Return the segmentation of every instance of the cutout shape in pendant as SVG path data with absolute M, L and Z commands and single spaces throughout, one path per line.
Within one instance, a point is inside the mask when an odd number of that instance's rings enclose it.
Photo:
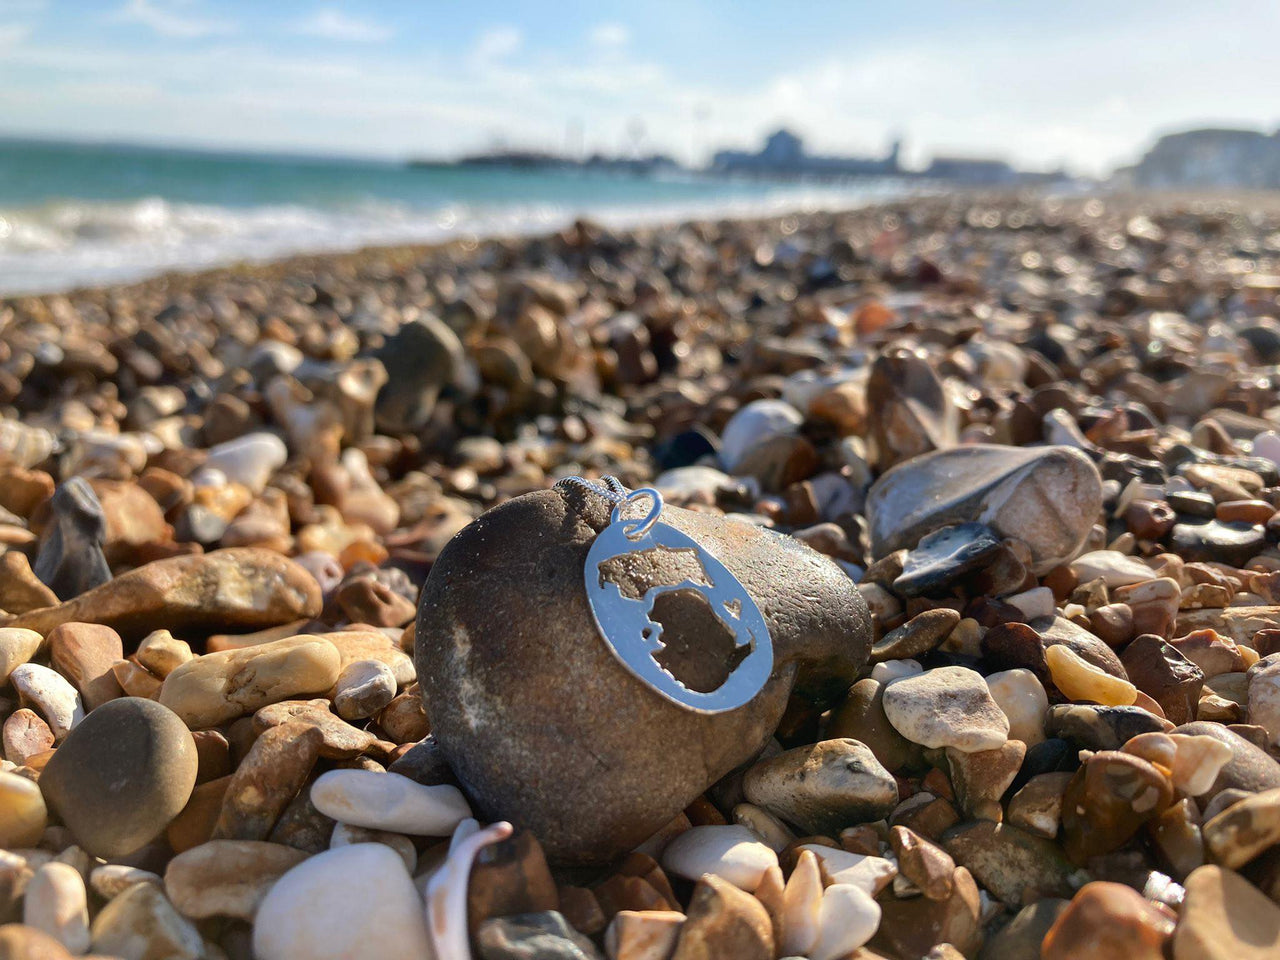
M 685 534 L 657 520 L 663 505 L 658 492 L 647 488 L 635 491 L 613 509 L 611 523 L 594 540 L 583 569 L 587 598 L 601 636 L 616 658 L 635 676 L 671 702 L 697 712 L 716 713 L 734 709 L 748 703 L 764 687 L 773 669 L 773 650 L 768 628 L 755 602 L 739 582 L 712 553 Z M 691 618 L 702 625 L 693 643 L 712 644 L 718 639 L 723 651 L 723 678 L 717 675 L 711 689 L 706 681 L 691 685 L 666 666 L 682 651 L 668 650 L 660 609 L 682 604 L 687 615 L 690 601 L 703 601 L 708 609 Z M 623 507 L 645 497 L 652 497 L 654 506 L 644 519 L 623 519 Z M 680 579 L 654 584 L 654 571 L 674 568 Z

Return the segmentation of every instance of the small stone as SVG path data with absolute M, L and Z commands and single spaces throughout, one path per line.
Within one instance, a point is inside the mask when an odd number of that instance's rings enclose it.
M 1173 789 L 1169 777 L 1148 761 L 1126 753 L 1102 751 L 1088 757 L 1073 777 L 1063 798 L 1062 815 L 1063 849 L 1076 864 L 1083 864 L 1091 857 L 1113 851 L 1129 840 L 1146 821 L 1160 814 L 1173 800 Z
M 669 960 L 675 948 L 681 927 L 685 921 L 685 915 L 677 911 L 640 911 L 622 910 L 614 917 L 606 930 L 604 938 L 605 949 L 610 960 Z
M 826 732 L 829 738 L 848 738 L 864 743 L 887 770 L 895 772 L 918 760 L 922 748 L 904 738 L 889 722 L 883 708 L 884 685 L 873 678 L 864 678 L 851 687 L 844 702 L 833 710 Z
M 1213 629 L 1204 629 L 1191 632 L 1185 636 L 1168 641 L 1171 645 L 1200 668 L 1206 680 L 1225 673 L 1240 672 L 1246 669 L 1241 650 L 1231 638 L 1221 636 Z
M 152 883 L 158 886 L 164 882 L 160 876 L 147 870 L 123 864 L 112 864 L 108 863 L 94 868 L 89 875 L 89 884 L 95 893 L 104 900 L 110 900 L 137 883 Z
M 390 586 L 368 577 L 361 577 L 349 581 L 339 587 L 334 596 L 335 601 L 350 621 L 380 626 L 402 626 L 413 619 L 416 609 L 412 602 L 394 591 Z
M 260 841 L 267 839 L 283 811 L 306 782 L 318 756 L 322 738 L 316 730 L 300 724 L 284 724 L 265 731 L 256 739 L 225 787 L 220 812 L 210 837 L 219 840 Z
M 141 641 L 135 655 L 139 665 L 162 680 L 177 668 L 194 659 L 194 654 L 187 643 L 174 637 L 167 629 L 160 629 L 149 634 Z
M 198 761 L 192 735 L 171 711 L 153 701 L 121 697 L 98 708 L 86 718 L 56 751 L 41 775 L 40 788 L 49 804 L 87 852 L 106 857 L 132 853 L 158 836 L 187 803 L 194 787 Z
M 398 744 L 417 744 L 430 733 L 430 724 L 420 695 L 416 687 L 393 698 L 377 716 L 378 725 L 390 740 Z
M 179 914 L 158 887 L 149 883 L 139 883 L 130 887 L 111 900 L 94 918 L 91 928 L 91 947 L 93 952 L 134 960 L 145 960 L 150 957 L 163 957 L 167 960 L 201 960 L 204 956 L 204 942 L 195 926 Z
M 1174 928 L 1174 921 L 1168 914 L 1158 909 L 1138 892 L 1124 884 L 1096 881 L 1082 887 L 1046 934 L 1043 947 L 1043 960 L 1075 960 L 1086 957 L 1090 960 L 1165 960 L 1164 948 Z
M 978 883 L 998 899 L 1009 905 L 1020 906 L 1045 897 L 1068 897 L 1072 892 L 1072 867 L 1056 843 L 1032 835 L 1006 823 L 979 820 L 957 825 L 943 834 L 941 845 L 959 864 L 967 868 Z
M 470 370 L 464 349 L 456 333 L 431 314 L 425 313 L 401 326 L 394 336 L 388 338 L 375 357 L 384 365 L 388 379 L 378 392 L 375 407 L 376 425 L 381 432 L 392 435 L 414 433 L 424 427 L 430 418 L 441 390 L 450 385 L 461 385 L 474 375 Z
M 1280 655 L 1274 654 L 1260 660 L 1248 669 L 1247 716 L 1250 723 L 1266 729 L 1271 745 L 1280 745 Z
M 1178 725 L 1193 720 L 1205 677 L 1203 672 L 1172 645 L 1154 634 L 1145 634 L 1138 637 L 1124 649 L 1121 658 L 1130 682 L 1157 702 L 1170 722 Z
M 22 708 L 13 713 L 3 723 L 3 758 L 17 765 L 25 765 L 29 757 L 54 749 L 55 740 L 52 731 L 41 717 L 30 709 Z
M 867 421 L 871 428 L 870 437 L 874 464 L 882 471 L 926 452 L 955 446 L 958 440 L 959 411 L 927 359 L 907 347 L 893 347 L 882 352 L 872 364 L 866 387 Z
M 75 955 L 70 952 L 57 940 L 42 931 L 20 923 L 6 923 L 0 926 L 0 959 L 5 960 L 70 960 Z
M 906 623 L 887 634 L 872 647 L 871 656 L 873 663 L 883 660 L 915 658 L 932 651 L 949 635 L 961 619 L 958 612 L 949 608 L 937 608 L 919 613 Z
M 961 577 L 991 565 L 1002 550 L 1001 539 L 985 524 L 969 522 L 943 527 L 925 535 L 909 552 L 903 565 L 902 574 L 893 581 L 894 592 L 904 597 L 914 597 L 940 593 Z
M 744 406 L 730 418 L 722 434 L 719 457 L 726 471 L 731 474 L 739 474 L 743 464 L 754 449 L 767 443 L 775 438 L 795 435 L 804 418 L 797 410 L 783 401 L 766 399 L 754 401 Z
M 205 462 L 205 468 L 219 471 L 231 482 L 241 484 L 257 494 L 262 493 L 273 473 L 285 464 L 288 457 L 288 449 L 280 438 L 270 433 L 256 432 L 237 437 L 209 448 Z
M 684 922 L 681 926 L 672 960 L 774 960 L 774 938 L 769 914 L 757 899 L 725 880 L 712 874 L 701 878 L 695 887 Z
M 936 901 L 921 897 L 885 901 L 879 933 L 872 944 L 878 949 L 887 949 L 893 956 L 916 957 L 926 960 L 936 957 L 947 958 L 974 954 L 981 941 L 982 898 L 972 876 L 966 868 L 957 867 L 953 876 L 952 892 L 945 900 Z
M 1155 577 L 1153 570 L 1137 558 L 1128 556 L 1114 550 L 1099 550 L 1085 553 L 1071 561 L 1069 565 L 1082 584 L 1101 578 L 1109 589 L 1144 582 Z
M 1024 448 L 974 444 L 925 454 L 898 465 L 883 474 L 871 488 L 866 506 L 874 556 L 881 557 L 896 549 L 913 547 L 924 535 L 945 525 L 974 521 L 986 524 L 1000 537 L 1018 537 L 1031 548 L 1034 572 L 1043 573 L 1073 558 L 1099 514 L 1102 503 L 1102 485 L 1095 466 L 1082 452 L 1065 446 Z
M 721 877 L 748 892 L 755 890 L 767 870 L 778 865 L 777 855 L 748 829 L 735 825 L 710 825 L 693 827 L 674 839 L 666 848 L 661 857 L 662 866 L 669 872 L 695 881 L 708 873 Z
M 602 960 L 593 943 L 572 927 L 559 912 L 545 911 L 502 916 L 487 920 L 477 928 L 476 943 L 481 960 Z
M 16 550 L 9 550 L 0 556 L 0 608 L 14 614 L 20 614 L 50 606 L 56 605 L 59 601 L 55 593 L 37 578 L 26 555 Z
M 390 668 L 379 660 L 360 660 L 346 665 L 337 677 L 334 706 L 339 716 L 348 721 L 365 719 L 377 713 L 390 703 L 395 696 L 397 686 L 395 677 Z
M 432 956 L 421 899 L 398 854 L 382 844 L 353 844 L 317 854 L 288 871 L 273 885 L 259 905 L 253 928 L 253 955 L 261 960 L 343 960 L 367 955 L 370 944 L 376 944 L 379 954 L 405 958 Z
M 177 855 L 168 863 L 163 881 L 166 894 L 178 910 L 188 918 L 228 917 L 252 921 L 257 908 L 273 884 L 288 871 L 308 857 L 306 853 L 280 844 L 235 840 L 213 840 Z
M 0 627 L 0 686 L 10 684 L 10 676 L 14 668 L 31 660 L 43 644 L 43 636 L 35 631 L 20 628 Z
M 1130 608 L 1135 634 L 1154 634 L 1161 637 L 1172 636 L 1182 599 L 1182 593 L 1178 582 L 1170 577 L 1159 577 L 1139 584 L 1116 588 L 1112 594 L 1112 600 Z
M 904 826 L 894 826 L 890 831 L 890 844 L 897 858 L 901 875 L 912 882 L 927 898 L 934 900 L 945 900 L 950 896 L 953 888 L 954 860 L 943 850 Z
M 1204 824 L 1202 829 L 1205 844 L 1210 857 L 1217 864 L 1232 869 L 1240 868 L 1280 841 L 1280 788 L 1252 795 L 1233 804 Z
M 106 522 L 102 507 L 90 484 L 82 477 L 76 476 L 59 485 L 49 502 L 52 514 L 33 567 L 34 574 L 62 600 L 70 600 L 110 581 L 112 575 L 102 548 L 106 535 Z
M 1052 840 L 1057 837 L 1061 824 L 1063 797 L 1074 775 L 1070 772 L 1057 771 L 1035 775 L 1013 795 L 1008 804 L 1008 818 L 1010 823 L 1036 836 Z
M 1180 920 L 1175 930 L 1172 953 L 1174 960 L 1272 960 L 1280 943 L 1280 907 L 1237 873 L 1214 865 L 1205 865 L 1192 872 L 1184 882 L 1185 893 Z
M 319 615 L 322 595 L 313 577 L 298 565 L 279 554 L 256 548 L 238 548 L 157 560 L 117 576 L 109 582 L 53 607 L 31 611 L 18 617 L 10 626 L 32 629 L 45 634 L 61 623 L 76 621 L 93 622 L 112 627 L 125 637 L 140 637 L 156 629 L 191 629 L 252 630 Z
M 33 707 L 43 716 L 53 733 L 56 741 L 62 741 L 84 718 L 84 711 L 79 694 L 69 682 L 52 669 L 33 663 L 23 663 L 13 668 L 9 677 L 11 683 L 17 691 L 24 706 Z
M 1017 668 L 991 674 L 986 677 L 989 692 L 1008 720 L 1010 728 L 1009 739 L 1023 741 L 1028 747 L 1045 740 L 1045 723 L 1048 707 L 1047 693 L 1033 671 L 1023 668 Z
M 1022 741 L 1011 740 L 992 750 L 965 752 L 949 746 L 945 751 L 956 800 L 962 812 L 969 818 L 999 820 L 1003 818 L 1000 799 L 1012 783 L 1019 770 L 1026 752 L 1026 746 Z
M 830 739 L 810 746 L 797 748 L 758 762 L 745 775 L 743 787 L 747 799 L 811 834 L 836 834 L 843 826 L 885 818 L 899 802 L 896 782 L 867 746 L 852 739 Z
M 361 770 L 332 770 L 316 779 L 311 788 L 311 799 L 319 811 L 336 820 L 372 829 L 385 830 L 413 836 L 448 836 L 461 821 L 471 816 L 471 811 L 460 790 L 450 785 L 424 786 L 398 774 L 382 774 Z
M 39 787 L 31 780 L 17 774 L 0 770 L 0 848 L 10 849 L 36 847 L 47 823 L 47 809 Z
M 120 636 L 113 629 L 98 624 L 69 622 L 61 624 L 49 632 L 47 639 L 53 666 L 73 683 L 80 693 L 85 709 L 89 711 L 121 695 L 121 689 L 112 671 L 112 665 L 123 658 L 123 648 Z
M 1280 764 L 1257 746 L 1235 732 L 1218 723 L 1196 721 L 1176 728 L 1175 733 L 1196 736 L 1209 736 L 1227 745 L 1231 751 L 1231 758 L 1222 768 L 1210 788 L 1201 797 L 1207 800 L 1224 790 L 1234 788 L 1253 793 L 1280 787 Z
M 541 847 L 535 837 L 527 831 L 521 831 L 504 840 L 497 841 L 481 849 L 472 864 L 467 886 L 467 912 L 469 929 L 478 930 L 487 919 L 522 914 L 534 914 L 560 910 L 560 898 Z
M 1132 706 L 1109 707 L 1092 704 L 1059 704 L 1050 707 L 1046 727 L 1049 736 L 1068 740 L 1080 748 L 1095 750 L 1119 750 L 1131 737 L 1150 732 L 1168 732 L 1174 728 L 1169 722 L 1140 707 Z
M 301 695 L 325 692 L 334 685 L 340 671 L 340 657 L 335 647 L 321 637 L 302 635 L 242 648 L 207 654 L 178 667 L 165 678 L 159 701 L 174 711 L 193 729 L 212 727 L 251 713 L 264 706 Z
M 814 853 L 831 883 L 856 887 L 869 897 L 875 898 L 898 876 L 898 869 L 894 860 L 880 856 L 859 854 L 819 844 L 805 843 L 797 849 Z
M 1215 519 L 1201 522 L 1176 523 L 1169 534 L 1168 541 L 1171 547 L 1187 561 L 1223 562 L 1235 566 L 1242 566 L 1265 548 L 1267 540 L 1265 528 L 1261 525 L 1241 522 L 1224 522 Z
M 328 759 L 344 760 L 355 758 L 373 747 L 378 741 L 372 733 L 347 723 L 332 713 L 327 698 L 307 701 L 288 700 L 263 707 L 253 715 L 254 730 L 263 731 L 282 724 L 300 724 L 318 729 L 322 737 L 320 755 Z
M 1136 688 L 1128 681 L 1106 673 L 1081 657 L 1064 644 L 1053 644 L 1046 649 L 1045 656 L 1053 684 L 1069 699 L 1093 702 L 1105 706 L 1125 706 L 1133 704 L 1136 697 Z
M 982 676 L 965 667 L 942 667 L 899 680 L 885 688 L 884 707 L 887 718 L 897 731 L 908 740 L 933 748 L 950 746 L 967 751 L 998 749 L 1008 738 L 1009 722 L 992 697 Z
M 1172 769 L 1173 784 L 1179 792 L 1189 797 L 1199 797 L 1208 791 L 1214 783 L 1223 767 L 1233 759 L 1231 747 L 1225 743 L 1208 736 L 1190 736 L 1175 733 L 1170 735 L 1175 744 L 1175 754 Z
M 77 955 L 85 953 L 90 945 L 89 921 L 86 887 L 82 876 L 76 868 L 68 864 L 54 861 L 37 869 L 28 884 L 24 896 L 23 923 L 53 937 L 71 953 Z
M 1163 866 L 1174 879 L 1181 880 L 1205 862 L 1205 850 L 1200 824 L 1201 814 L 1194 801 L 1185 797 L 1173 804 L 1148 824 L 1148 833 L 1151 843 Z

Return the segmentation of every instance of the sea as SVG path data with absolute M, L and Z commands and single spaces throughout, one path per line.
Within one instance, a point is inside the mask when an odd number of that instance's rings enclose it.
M 0 139 L 0 295 L 53 292 L 137 280 L 164 272 L 277 259 L 291 254 L 347 250 L 370 246 L 549 232 L 584 216 L 614 228 L 713 217 L 745 217 L 853 207 L 906 192 L 905 182 L 889 180 L 854 180 L 841 183 L 721 179 L 690 173 L 644 176 L 579 169 L 526 170 L 489 167 L 412 166 L 403 162 L 219 152 L 139 146 Z

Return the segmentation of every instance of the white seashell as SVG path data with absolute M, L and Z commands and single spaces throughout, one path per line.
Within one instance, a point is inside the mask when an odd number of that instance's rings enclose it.
M 430 878 L 426 888 L 426 923 L 434 960 L 471 960 L 467 910 L 467 894 L 470 871 L 477 855 L 484 847 L 510 837 L 515 830 L 509 822 L 498 822 L 480 830 L 475 820 L 463 820 L 456 830 L 446 859 Z

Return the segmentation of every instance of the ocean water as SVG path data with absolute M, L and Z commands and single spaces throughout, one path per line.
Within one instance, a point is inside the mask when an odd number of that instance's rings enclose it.
M 264 261 L 294 253 L 344 250 L 373 245 L 435 241 L 451 237 L 523 234 L 553 230 L 583 215 L 617 227 L 702 217 L 766 215 L 803 210 L 848 208 L 905 191 L 905 184 L 892 181 L 851 181 L 844 184 L 713 180 L 683 173 L 654 178 L 585 171 L 525 171 L 484 168 L 415 168 L 393 162 L 219 153 L 112 145 L 93 145 L 0 139 L 0 294 L 45 292 L 139 279 L 173 269 L 195 269 L 241 261 Z

